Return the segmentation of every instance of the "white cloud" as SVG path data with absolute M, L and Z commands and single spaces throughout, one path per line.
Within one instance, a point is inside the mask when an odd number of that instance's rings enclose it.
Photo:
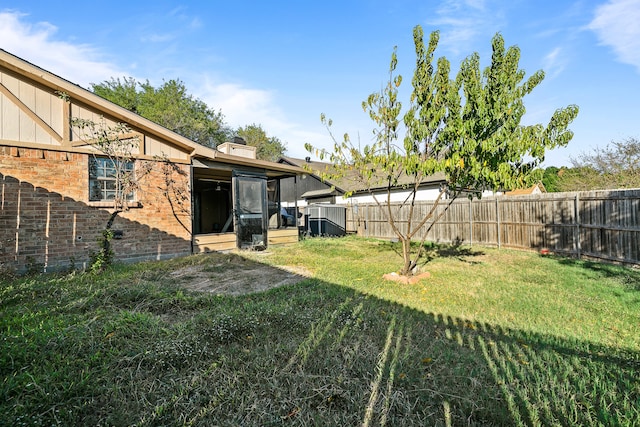
M 485 8 L 485 0 L 465 0 L 464 2 L 466 6 L 479 10 L 484 10 Z
M 142 36 L 141 39 L 142 42 L 163 43 L 169 42 L 174 40 L 176 38 L 175 34 L 167 33 L 163 34 L 157 33 L 153 33 L 155 34 L 150 34 Z
M 595 17 L 587 27 L 595 32 L 601 44 L 612 47 L 619 61 L 635 66 L 638 71 L 640 71 L 640 23 L 640 0 L 610 0 L 609 2 L 598 7 L 595 12 Z
M 113 64 L 100 60 L 97 50 L 86 44 L 73 44 L 54 39 L 57 30 L 55 26 L 46 22 L 31 24 L 23 20 L 27 15 L 12 11 L 1 11 L 0 16 L 0 47 L 10 53 L 28 61 L 46 70 L 56 74 L 76 84 L 86 87 L 91 83 L 98 83 L 108 79 L 112 76 L 126 75 Z
M 192 30 L 198 29 L 203 27 L 203 21 L 198 17 L 193 17 L 188 14 L 188 9 L 183 6 L 179 6 L 169 11 L 168 16 L 173 20 L 177 20 L 186 25 L 186 27 Z
M 309 131 L 299 124 L 288 121 L 284 114 L 278 106 L 275 92 L 259 89 L 249 88 L 237 83 L 216 83 L 209 77 L 204 77 L 205 84 L 198 90 L 198 98 L 211 107 L 222 112 L 227 123 L 234 128 L 254 124 L 260 125 L 269 136 L 276 136 L 282 141 L 287 143 L 288 153 L 293 156 L 305 156 L 303 146 L 305 142 L 316 145 L 327 140 L 327 135 L 317 132 Z
M 485 0 L 447 0 L 440 5 L 436 12 L 437 17 L 427 23 L 441 30 L 440 44 L 446 49 L 457 55 L 463 53 L 469 53 L 478 36 L 492 35 L 499 30 L 504 20 L 504 13 L 496 4 L 488 7 Z
M 565 68 L 568 62 L 566 53 L 564 53 L 562 47 L 556 47 L 549 53 L 544 57 L 543 64 L 543 69 L 545 72 L 547 78 L 552 79 L 558 76 Z
M 189 28 L 192 29 L 199 29 L 203 27 L 203 23 L 200 18 L 196 17 L 196 18 L 191 19 L 189 23 Z
M 199 91 L 199 97 L 208 105 L 223 112 L 228 123 L 234 127 L 247 125 L 252 123 L 282 127 L 283 123 L 280 118 L 281 113 L 273 106 L 273 93 L 265 90 L 247 88 L 239 84 L 231 83 L 216 83 L 205 77 L 203 86 Z

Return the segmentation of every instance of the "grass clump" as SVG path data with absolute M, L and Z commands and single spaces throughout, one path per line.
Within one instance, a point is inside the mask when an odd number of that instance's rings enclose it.
M 298 284 L 247 295 L 233 296 L 189 291 L 172 271 L 193 267 L 213 273 L 228 265 L 230 274 L 243 274 L 226 254 L 213 254 L 153 263 L 110 267 L 100 274 L 49 275 L 3 279 L 0 288 L 0 424 L 9 425 L 394 425 L 636 425 L 640 423 L 640 343 L 636 332 L 640 319 L 639 271 L 614 266 L 483 248 L 434 248 L 434 255 L 425 267 L 432 277 L 415 285 L 400 285 L 380 279 L 395 266 L 394 247 L 386 242 L 349 238 L 345 239 L 308 239 L 296 245 L 243 255 L 242 266 L 261 264 L 261 268 L 302 267 L 314 275 Z

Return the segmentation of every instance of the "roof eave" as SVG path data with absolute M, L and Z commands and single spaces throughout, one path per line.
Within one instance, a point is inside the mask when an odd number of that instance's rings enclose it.
M 262 160 L 249 158 L 228 154 L 206 147 L 201 147 L 196 150 L 194 154 L 195 157 L 202 157 L 214 160 L 222 163 L 247 166 L 255 168 L 260 168 L 271 171 L 280 172 L 284 174 L 292 176 L 301 175 L 307 173 L 304 169 L 295 166 Z

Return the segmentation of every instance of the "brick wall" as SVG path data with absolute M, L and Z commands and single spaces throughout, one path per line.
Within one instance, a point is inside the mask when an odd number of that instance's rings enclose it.
M 92 252 L 98 249 L 97 241 L 109 218 L 111 210 L 88 202 L 88 154 L 83 154 L 0 146 L 0 270 L 7 268 L 22 271 L 28 268 L 50 270 L 74 263 L 80 267 L 86 264 Z M 159 259 L 191 253 L 191 221 L 188 165 L 152 163 L 151 171 L 140 180 L 140 188 L 135 194 L 141 205 L 121 213 L 114 222 L 113 229 L 123 231 L 123 238 L 112 242 L 117 260 Z

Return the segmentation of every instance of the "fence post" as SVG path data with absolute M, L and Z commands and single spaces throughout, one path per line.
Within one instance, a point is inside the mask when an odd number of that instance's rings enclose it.
M 581 257 L 581 242 L 580 223 L 579 202 L 580 202 L 579 195 L 577 192 L 574 201 L 574 206 L 575 230 L 576 235 L 575 240 L 576 244 L 577 258 L 580 259 Z
M 470 238 L 470 244 L 472 247 L 473 243 L 473 215 L 472 202 L 472 198 L 469 198 L 469 218 Z
M 369 207 L 371 206 L 367 205 L 366 211 L 365 228 L 365 235 L 366 237 L 370 237 L 370 228 Z
M 499 200 L 497 196 L 496 199 L 496 208 L 497 228 L 497 239 L 498 247 L 500 250 L 501 246 L 501 242 L 500 225 L 500 221 L 499 204 Z

